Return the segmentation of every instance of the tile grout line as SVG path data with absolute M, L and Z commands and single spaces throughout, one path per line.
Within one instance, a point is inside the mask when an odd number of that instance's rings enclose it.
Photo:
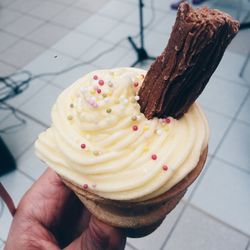
M 160 249 L 160 250 L 164 250 L 164 248 L 167 244 L 178 224 L 187 208 L 189 204 L 189 197 L 188 199 L 184 201 L 184 205 L 175 222 L 169 233 L 163 243 Z M 207 170 L 212 161 L 212 159 L 211 157 L 206 165 L 206 168 Z M 198 180 L 196 184 L 195 187 L 198 185 L 198 181 L 200 181 L 201 178 L 198 178 Z M 204 172 L 202 176 L 201 177 L 205 175 L 204 168 L 203 172 Z M 194 190 L 193 189 L 190 195 L 191 197 L 191 195 Z
M 250 86 L 246 80 L 242 77 L 240 78 L 245 82 L 243 83 L 238 82 L 240 81 L 225 78 L 225 77 L 218 75 L 215 73 L 214 77 L 215 77 L 221 80 L 229 82 L 231 84 L 239 85 L 243 87 L 247 87 L 249 90 Z M 242 54 L 236 53 L 235 54 L 243 56 Z M 228 51 L 228 53 L 233 53 L 235 52 Z
M 225 114 L 214 109 L 207 106 L 203 104 L 198 101 L 200 105 L 202 108 L 215 114 L 231 120 L 234 119 L 235 115 L 233 116 L 229 116 L 228 114 Z M 235 113 L 236 115 L 237 110 L 236 109 Z
M 34 183 L 36 180 L 28 174 L 22 170 L 17 167 L 16 170 L 17 171 L 23 175 Z
M 45 49 L 45 51 L 44 51 L 39 54 L 28 63 L 21 68 L 23 68 L 37 58 L 37 57 L 46 52 L 46 50 L 52 50 L 53 51 L 60 53 L 73 59 L 75 59 L 79 60 L 81 56 L 81 55 L 78 57 L 74 57 L 70 55 L 55 49 L 52 49 L 53 45 L 60 41 L 71 32 L 74 31 L 77 33 L 85 35 L 90 36 L 96 40 L 96 42 L 89 47 L 89 48 L 84 51 L 86 51 L 101 41 L 105 42 L 106 43 L 110 43 L 108 44 L 113 45 L 115 44 L 111 42 L 101 38 L 97 37 L 93 35 L 88 34 L 79 30 L 77 30 L 78 25 L 79 26 L 87 20 L 87 18 L 85 21 L 76 26 L 77 27 L 73 30 L 70 30 L 70 29 L 64 26 L 59 24 L 55 24 L 57 26 L 65 28 L 69 30 L 70 31 L 58 41 L 53 44 L 49 46 L 46 46 L 43 44 L 29 39 L 24 36 L 16 36 L 17 38 L 21 38 L 20 39 L 10 46 L 1 52 L 3 53 L 17 44 L 18 42 L 23 41 L 27 41 L 39 46 L 40 46 Z M 54 24 L 50 20 L 45 21 L 45 22 L 38 26 L 40 27 L 46 24 L 46 23 L 50 23 Z M 117 27 L 124 22 L 122 20 L 118 20 L 118 24 L 117 25 L 113 27 L 113 29 Z M 16 65 L 3 61 L 2 62 L 14 67 L 17 68 Z M 11 35 L 13 35 L 12 33 L 7 31 L 8 30 L 3 30 L 4 33 Z M 32 31 L 28 33 L 28 35 L 35 31 L 33 29 Z M 128 48 L 124 45 L 120 45 L 123 47 L 127 49 Z M 126 39 L 126 37 L 124 37 L 124 42 Z M 100 16 L 102 15 L 96 14 Z M 138 34 L 134 35 L 137 36 Z
M 52 20 L 54 19 L 45 19 L 38 16 L 33 15 L 28 12 L 24 13 L 26 12 L 18 11 L 18 10 L 7 7 L 6 9 L 10 9 L 10 10 L 15 12 L 19 14 L 21 14 L 21 16 L 16 19 L 12 22 L 8 23 L 7 26 L 12 24 L 14 23 L 25 16 L 28 16 L 38 20 L 43 21 L 39 26 L 35 28 L 24 36 L 20 36 L 10 32 L 7 31 L 9 30 L 0 30 L 5 33 L 16 37 L 20 39 L 14 43 L 1 52 L 2 53 L 3 53 L 8 49 L 12 47 L 22 40 L 28 41 L 41 46 L 47 49 L 51 47 L 52 46 L 45 46 L 42 44 L 31 40 L 27 38 L 25 38 L 36 30 L 40 28 L 48 23 L 67 29 L 69 31 L 65 36 L 72 31 L 67 27 L 61 24 L 55 23 Z M 66 5 L 66 6 L 63 4 L 65 7 L 53 17 L 53 18 L 59 15 L 65 11 L 68 7 L 72 7 L 73 6 L 73 2 L 71 5 Z M 34 6 L 30 11 L 33 11 L 31 10 L 35 8 L 38 6 Z M 90 14 L 92 13 L 90 11 L 86 11 Z M 90 15 L 86 20 L 91 16 L 92 15 Z M 12 66 L 14 65 L 9 65 Z
M 246 233 L 231 225 L 221 220 L 216 217 L 215 217 L 211 214 L 205 211 L 199 207 L 191 203 L 189 203 L 188 206 L 196 210 L 210 218 L 215 221 L 218 222 L 228 228 L 230 228 L 230 229 L 235 231 L 247 237 L 248 239 L 250 236 Z
M 249 171 L 245 169 L 244 170 L 241 166 L 235 165 L 234 164 L 223 159 L 217 156 L 213 156 L 214 158 L 215 159 L 222 162 L 223 163 L 227 164 L 229 166 L 242 172 L 246 174 L 250 175 L 250 169 Z
M 19 113 L 29 119 L 45 128 L 45 129 L 48 128 L 48 124 L 45 123 L 39 120 L 32 116 L 31 116 L 28 114 L 24 112 L 18 108 L 13 107 L 13 106 L 6 103 L 5 104 L 6 106 L 12 108 L 13 108 Z
M 210 166 L 210 164 L 217 155 L 217 153 L 224 141 L 229 132 L 234 124 L 236 120 L 235 118 L 236 118 L 246 101 L 250 93 L 250 90 L 249 90 L 247 95 L 246 95 L 237 111 L 235 112 L 236 114 L 232 120 L 231 120 L 229 125 L 226 130 L 221 140 L 218 144 L 212 155 L 211 153 L 209 164 Z M 195 192 L 198 187 L 199 186 L 208 168 L 208 166 L 206 170 L 204 173 L 204 175 L 199 178 L 197 184 L 193 190 L 192 191 L 188 199 L 187 200 L 188 202 L 192 199 Z
M 197 182 L 190 194 L 190 195 L 186 201 L 187 202 L 180 214 L 171 230 L 163 244 L 161 248 L 159 249 L 163 250 L 163 249 L 167 244 L 168 241 L 172 235 L 176 227 L 184 213 L 190 202 L 193 197 L 195 192 L 199 186 L 203 179 L 209 167 L 209 166 L 215 157 L 220 147 L 224 141 L 225 138 L 231 129 L 235 122 L 235 120 L 234 118 L 236 118 L 243 106 L 247 100 L 248 96 L 250 93 L 249 89 L 248 92 L 248 93 L 243 100 L 240 106 L 236 112 L 236 116 L 230 121 L 230 123 L 223 136 L 223 137 L 219 143 L 211 156 L 210 160 L 208 161 L 207 166 L 203 171 L 204 171 L 204 174 L 199 177 Z
M 246 246 L 245 250 L 249 250 L 250 248 L 250 237 L 249 240 Z

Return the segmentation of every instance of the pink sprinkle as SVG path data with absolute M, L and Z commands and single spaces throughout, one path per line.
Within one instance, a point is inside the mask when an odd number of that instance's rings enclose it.
M 94 80 L 97 80 L 98 78 L 97 74 L 96 76 L 95 74 L 93 77 Z
M 81 148 L 84 149 L 86 148 L 86 144 L 81 144 Z
M 96 184 L 92 184 L 92 187 L 95 188 L 96 188 Z
M 156 160 L 157 159 L 157 155 L 155 154 L 154 154 L 151 156 L 152 160 Z
M 168 166 L 167 165 L 163 165 L 163 167 L 162 167 L 164 171 L 167 171 L 168 170 Z
M 98 82 L 100 86 L 103 86 L 104 85 L 104 81 L 103 80 L 99 80 L 99 82 Z
M 165 121 L 166 123 L 170 123 L 171 121 L 171 119 L 170 118 L 166 118 Z
M 84 190 L 88 189 L 88 184 L 84 184 L 83 187 L 83 189 L 86 189 Z
M 135 88 L 139 86 L 139 83 L 137 82 L 135 82 L 134 85 Z
M 136 131 L 138 130 L 138 126 L 137 125 L 133 125 L 132 128 L 135 132 Z
M 99 89 L 96 90 L 99 95 L 102 91 L 101 90 L 101 89 L 97 88 Z

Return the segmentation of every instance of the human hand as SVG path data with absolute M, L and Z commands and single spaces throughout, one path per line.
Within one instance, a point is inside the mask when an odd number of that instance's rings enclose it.
M 61 249 L 68 250 L 83 250 L 87 249 L 91 250 L 114 249 L 124 249 L 126 240 L 119 230 L 103 223 L 90 214 L 70 189 L 64 185 L 56 173 L 48 169 L 23 197 L 18 207 L 13 220 L 6 244 L 5 250 L 32 250 L 36 249 L 57 250 Z

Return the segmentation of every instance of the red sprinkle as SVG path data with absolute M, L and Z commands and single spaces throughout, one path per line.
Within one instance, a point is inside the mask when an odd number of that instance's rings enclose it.
M 132 128 L 135 132 L 136 131 L 138 130 L 138 126 L 137 125 L 133 125 Z
M 81 144 L 81 148 L 84 149 L 86 148 L 86 144 Z
M 156 160 L 157 159 L 157 155 L 155 154 L 154 154 L 151 156 L 152 160 Z
M 95 74 L 93 77 L 94 80 L 97 80 L 98 78 L 97 74 L 96 76 Z
M 88 184 L 84 184 L 83 187 L 83 189 L 86 189 L 84 190 L 88 189 Z
M 166 123 L 170 123 L 171 121 L 171 119 L 170 118 L 166 118 Z
M 162 167 L 164 171 L 167 171 L 168 170 L 168 166 L 167 165 L 163 165 L 163 167 Z
M 99 80 L 98 82 L 100 86 L 103 86 L 104 85 L 104 81 L 103 80 Z
M 99 95 L 101 93 L 101 89 L 97 88 L 99 89 L 96 90 Z
M 134 85 L 135 88 L 139 86 L 139 83 L 137 82 L 135 82 Z

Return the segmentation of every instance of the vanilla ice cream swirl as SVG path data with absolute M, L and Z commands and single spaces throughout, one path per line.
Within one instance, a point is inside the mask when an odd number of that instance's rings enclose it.
M 147 71 L 131 68 L 116 68 L 118 69 L 102 70 L 91 72 L 74 83 L 61 93 L 52 109 L 52 126 L 40 134 L 35 144 L 37 156 L 58 173 L 85 189 L 102 197 L 117 200 L 128 200 L 132 201 L 145 200 L 155 197 L 167 191 L 182 179 L 195 168 L 201 155 L 208 143 L 209 130 L 206 118 L 198 104 L 194 103 L 186 114 L 179 120 L 169 117 L 162 119 L 155 118 L 148 121 L 140 111 L 138 91 Z

